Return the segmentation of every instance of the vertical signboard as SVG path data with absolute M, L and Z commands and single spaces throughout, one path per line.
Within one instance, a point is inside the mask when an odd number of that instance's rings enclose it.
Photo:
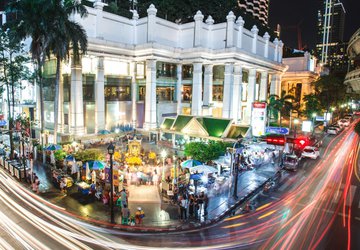
M 267 111 L 266 113 L 267 105 L 265 102 L 254 102 L 252 105 L 251 123 L 252 133 L 253 136 L 262 136 L 265 134 L 266 122 L 266 117 Z

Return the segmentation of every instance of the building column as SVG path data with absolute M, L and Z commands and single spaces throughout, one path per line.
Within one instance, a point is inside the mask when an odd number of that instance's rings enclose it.
M 272 95 L 278 95 L 280 98 L 281 92 L 281 76 L 278 74 L 274 74 L 271 76 L 271 80 L 270 93 Z
M 206 106 L 210 106 L 212 102 L 213 94 L 213 65 L 205 65 L 204 78 L 204 94 L 203 105 Z
M 136 123 L 137 117 L 137 111 L 136 107 L 137 99 L 137 93 L 136 74 L 136 62 L 131 62 L 130 65 L 131 86 L 131 96 L 132 114 L 132 124 L 135 129 L 137 126 L 137 121 Z
M 98 57 L 98 62 L 96 78 L 95 83 L 95 133 L 99 133 L 97 132 L 105 129 L 105 106 L 104 85 L 104 57 Z
M 223 98 L 223 102 L 222 117 L 225 118 L 230 118 L 230 111 L 232 95 L 233 87 L 234 65 L 233 63 L 227 63 L 225 64 L 224 81 Z
M 84 124 L 83 95 L 83 91 L 82 74 L 81 57 L 78 61 L 72 60 L 71 71 L 71 118 L 70 133 L 74 135 L 83 135 L 85 132 Z
M 241 65 L 235 65 L 234 68 L 233 87 L 232 95 L 233 93 L 233 95 L 231 99 L 232 100 L 230 112 L 230 118 L 233 118 L 234 122 L 237 124 L 241 116 L 241 109 L 242 89 L 242 69 Z
M 268 78 L 268 73 L 269 72 L 265 71 L 261 73 L 261 77 L 259 98 L 260 101 L 266 101 L 267 99 L 267 94 Z
M 182 95 L 182 66 L 181 64 L 177 64 L 177 76 L 176 91 L 177 109 L 177 115 L 180 115 L 182 112 L 182 107 L 181 103 Z
M 194 63 L 193 66 L 193 78 L 192 89 L 191 108 L 191 114 L 195 116 L 200 116 L 202 113 L 202 67 L 202 63 Z
M 250 69 L 249 72 L 248 82 L 247 105 L 245 117 L 245 122 L 248 124 L 250 124 L 251 120 L 252 104 L 255 100 L 256 90 L 256 69 Z
M 60 72 L 59 91 L 58 108 L 58 133 L 63 133 L 64 131 L 64 111 L 63 107 L 64 103 L 64 94 L 63 90 L 64 80 L 62 72 L 62 68 L 60 66 Z
M 156 116 L 157 118 L 156 110 L 157 106 L 156 101 L 156 60 L 152 59 L 146 61 L 146 86 L 145 107 L 145 118 L 144 127 L 145 129 L 149 129 L 156 128 L 157 126 L 157 121 Z

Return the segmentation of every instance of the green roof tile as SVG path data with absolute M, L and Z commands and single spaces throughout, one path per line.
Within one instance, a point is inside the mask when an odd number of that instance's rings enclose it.
M 227 138 L 237 139 L 239 138 L 243 138 L 246 134 L 249 128 L 249 126 L 236 126 L 232 125 L 227 136 Z
M 171 128 L 172 129 L 178 132 L 182 132 L 181 131 L 193 117 L 193 116 L 178 115 Z
M 227 119 L 214 118 L 204 117 L 200 117 L 202 118 L 197 118 L 197 119 L 199 122 L 205 129 L 208 132 L 209 136 L 214 137 L 221 138 L 227 128 L 231 122 L 231 120 Z
M 161 129 L 171 130 L 170 129 L 172 126 L 175 120 L 175 118 L 165 118 L 161 126 Z

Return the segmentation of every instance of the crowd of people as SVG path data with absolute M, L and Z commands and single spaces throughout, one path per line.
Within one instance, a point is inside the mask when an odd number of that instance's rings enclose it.
M 177 191 L 175 189 L 174 195 L 174 199 L 175 199 L 179 209 L 179 220 L 183 222 L 188 221 L 186 220 L 191 219 L 200 220 L 202 216 L 206 218 L 208 211 L 209 198 L 208 197 L 204 192 L 201 192 L 200 195 L 194 194 L 183 193 L 178 195 Z

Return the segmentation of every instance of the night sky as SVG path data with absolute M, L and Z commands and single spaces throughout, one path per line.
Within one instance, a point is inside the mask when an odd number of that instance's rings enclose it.
M 270 0 L 270 11 L 269 24 L 271 28 L 275 29 L 277 23 L 282 26 L 282 32 L 281 39 L 284 41 L 285 45 L 293 48 L 297 48 L 297 31 L 295 27 L 300 23 L 300 25 L 302 32 L 302 38 L 303 44 L 306 44 L 310 49 L 314 48 L 317 41 L 316 34 L 317 16 L 317 12 L 320 0 Z M 348 41 L 351 36 L 360 26 L 360 0 L 341 0 L 344 5 L 346 11 L 344 40 Z

